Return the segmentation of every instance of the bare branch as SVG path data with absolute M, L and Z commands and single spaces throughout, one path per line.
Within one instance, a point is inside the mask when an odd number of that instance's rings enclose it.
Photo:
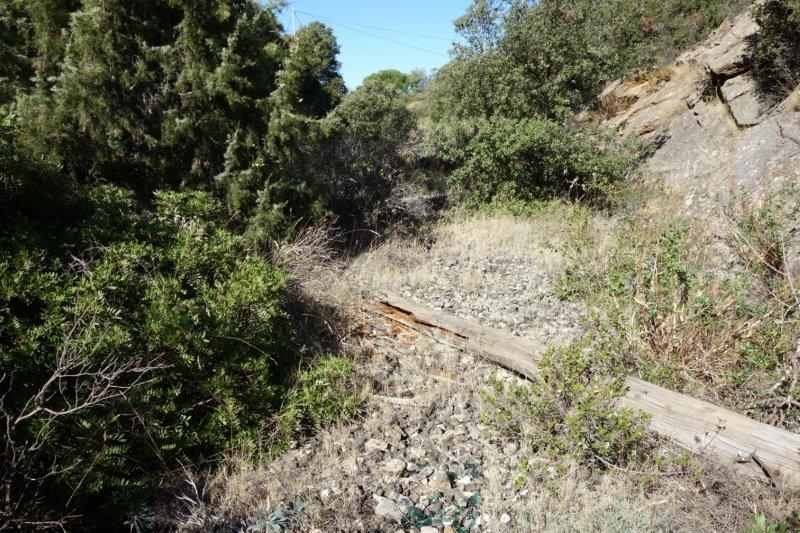
M 98 358 L 99 344 L 87 349 L 81 342 L 80 333 L 97 329 L 97 323 L 79 316 L 66 333 L 59 350 L 52 358 L 52 369 L 44 381 L 16 409 L 8 403 L 15 393 L 14 372 L 4 372 L 0 378 L 0 420 L 5 432 L 0 465 L 0 529 L 64 529 L 70 517 L 48 520 L 50 516 L 37 514 L 36 501 L 46 480 L 63 475 L 84 465 L 85 461 L 79 458 L 67 461 L 51 451 L 52 436 L 58 422 L 73 419 L 89 411 L 122 399 L 133 390 L 153 381 L 155 372 L 167 368 L 157 356 L 147 359 L 143 357 L 126 358 L 112 354 Z M 48 461 L 50 466 L 43 469 L 30 466 Z M 34 419 L 37 431 L 31 436 L 28 432 Z M 87 468 L 83 481 L 92 469 L 92 465 Z M 45 453 L 54 456 L 50 459 L 43 457 Z

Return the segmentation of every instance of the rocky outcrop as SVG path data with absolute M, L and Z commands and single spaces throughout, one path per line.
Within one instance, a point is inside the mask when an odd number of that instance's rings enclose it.
M 669 67 L 634 81 L 618 81 L 608 86 L 601 96 L 605 125 L 615 129 L 624 137 L 636 137 L 653 145 L 654 153 L 644 167 L 645 174 L 662 180 L 669 187 L 683 193 L 687 207 L 709 207 L 740 193 L 760 195 L 800 181 L 800 89 L 780 104 L 768 106 L 759 97 L 751 75 L 746 42 L 759 28 L 750 14 L 746 12 L 726 22 L 703 43 L 682 55 Z

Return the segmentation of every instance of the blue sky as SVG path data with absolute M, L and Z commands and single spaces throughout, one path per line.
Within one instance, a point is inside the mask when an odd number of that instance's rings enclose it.
M 418 68 L 428 70 L 442 66 L 449 60 L 448 51 L 457 37 L 453 30 L 453 21 L 466 11 L 471 0 L 405 0 L 401 2 L 394 0 L 295 0 L 280 16 L 287 31 L 292 32 L 291 10 L 295 10 L 298 25 L 318 20 L 333 28 L 341 49 L 340 58 L 343 76 L 349 88 L 356 88 L 366 76 L 379 70 L 393 68 L 406 72 Z

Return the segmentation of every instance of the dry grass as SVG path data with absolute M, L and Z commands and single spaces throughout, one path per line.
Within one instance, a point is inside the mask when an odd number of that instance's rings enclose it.
M 563 291 L 580 297 L 595 313 L 594 328 L 611 349 L 628 355 L 632 369 L 648 380 L 718 403 L 768 422 L 793 430 L 800 427 L 800 393 L 796 347 L 800 333 L 798 280 L 791 269 L 790 251 L 798 248 L 794 230 L 797 208 L 790 191 L 774 196 L 765 195 L 759 202 L 749 198 L 725 210 L 719 208 L 714 212 L 675 214 L 674 204 L 661 194 L 642 199 L 613 232 L 612 245 L 597 227 L 608 222 L 594 216 L 576 227 Z
M 197 476 L 187 473 L 177 502 L 170 511 L 172 523 L 168 530 L 189 533 L 241 531 L 332 532 L 365 531 L 380 522 L 364 504 L 358 492 L 331 491 L 330 500 L 323 506 L 319 499 L 321 482 L 351 464 L 356 468 L 356 454 L 349 449 L 349 433 L 339 428 L 329 428 L 317 436 L 318 445 L 312 454 L 307 450 L 298 450 L 270 463 L 255 462 L 249 453 L 233 454 L 210 476 Z
M 610 533 L 674 531 L 677 512 L 676 504 L 668 499 L 647 497 L 636 484 L 617 476 L 608 474 L 597 476 L 573 466 L 565 474 L 544 483 L 539 480 L 532 490 L 523 491 L 517 501 L 501 501 L 491 497 L 487 498 L 484 511 L 489 531 L 507 532 L 565 533 L 591 531 Z M 505 525 L 501 520 L 504 514 L 512 521 Z
M 502 494 L 502 486 L 487 490 L 482 509 L 487 532 L 513 532 L 560 533 L 594 531 L 605 533 L 646 532 L 713 532 L 724 533 L 748 530 L 755 511 L 770 517 L 781 517 L 789 515 L 798 503 L 797 499 L 783 497 L 762 484 L 749 484 L 734 478 L 718 467 L 697 458 L 693 467 L 678 475 L 660 472 L 655 468 L 649 467 L 650 472 L 627 473 L 622 471 L 599 473 L 572 465 L 559 465 L 566 473 L 545 476 L 531 475 L 528 486 L 513 499 L 497 499 L 493 494 Z M 500 522 L 504 514 L 512 519 L 510 523 Z
M 385 289 L 395 289 L 405 284 L 409 284 L 413 286 L 423 286 L 431 281 L 434 274 L 427 267 L 428 251 L 425 245 L 419 241 L 391 240 L 355 258 L 343 273 L 341 278 L 334 288 L 337 294 L 366 291 L 373 292 Z
M 513 257 L 530 259 L 538 270 L 554 274 L 560 272 L 564 265 L 563 259 L 558 250 L 560 244 L 566 237 L 567 224 L 544 214 L 530 218 L 499 214 L 460 214 L 434 227 L 429 238 L 424 241 L 394 240 L 385 243 L 354 259 L 344 272 L 335 287 L 336 294 L 345 294 L 355 288 L 359 291 L 378 292 L 382 290 L 397 290 L 403 286 L 422 288 L 433 282 L 437 274 L 430 266 L 436 262 L 454 262 L 477 265 L 489 258 Z M 456 280 L 460 288 L 470 292 L 482 284 L 482 274 L 476 266 L 468 270 Z
M 555 251 L 556 245 L 563 236 L 565 228 L 562 221 L 552 219 L 544 212 L 531 217 L 520 217 L 502 213 L 469 215 L 450 221 L 439 228 L 435 234 L 437 244 L 434 252 L 443 257 L 454 258 L 471 262 L 477 262 L 489 257 L 526 257 L 534 260 L 535 268 L 549 272 L 559 271 L 563 265 L 560 255 Z
M 318 225 L 303 229 L 293 240 L 274 244 L 271 258 L 275 265 L 290 275 L 290 281 L 295 289 L 302 290 L 320 297 L 324 296 L 327 281 L 334 276 L 337 269 L 338 261 L 335 251 L 336 245 L 341 239 L 339 232 L 333 225 Z

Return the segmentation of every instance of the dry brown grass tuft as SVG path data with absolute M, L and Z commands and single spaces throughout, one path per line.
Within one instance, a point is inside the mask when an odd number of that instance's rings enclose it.
M 339 230 L 333 225 L 317 225 L 303 229 L 293 240 L 277 243 L 273 246 L 272 259 L 276 266 L 288 273 L 295 288 L 304 290 L 319 295 L 324 294 L 325 284 L 334 274 L 337 269 L 338 263 L 336 252 L 336 244 L 342 240 Z
M 486 531 L 503 532 L 564 533 L 594 531 L 605 533 L 712 532 L 749 531 L 755 511 L 777 520 L 789 515 L 800 502 L 797 497 L 779 494 L 764 484 L 754 483 L 731 477 L 728 471 L 700 457 L 685 459 L 675 450 L 665 449 L 665 461 L 681 461 L 683 466 L 640 465 L 639 470 L 598 472 L 567 463 L 541 466 L 530 474 L 525 489 L 512 499 L 502 498 L 504 487 L 496 486 L 487 490 L 482 509 Z M 502 523 L 503 515 L 513 518 L 509 523 Z
M 175 513 L 175 530 L 182 533 L 191 533 L 212 530 L 217 524 L 242 522 L 261 513 L 266 509 L 270 509 L 272 500 L 266 470 L 255 463 L 249 455 L 242 453 L 230 456 L 218 468 L 213 476 L 206 478 L 187 472 L 179 490 L 178 504 Z
M 353 319 L 359 305 L 357 292 L 343 275 L 347 256 L 341 252 L 341 244 L 344 239 L 339 229 L 332 225 L 319 225 L 305 228 L 292 240 L 274 243 L 270 259 L 289 276 L 289 311 L 301 333 L 308 341 L 308 345 L 316 351 L 315 355 L 326 352 L 333 353 L 344 353 L 348 351 L 346 343 L 358 325 Z
M 561 258 L 555 250 L 555 245 L 563 235 L 565 228 L 563 222 L 547 216 L 548 210 L 534 216 L 523 217 L 500 213 L 464 215 L 440 226 L 435 233 L 436 243 L 434 253 L 442 257 L 461 259 L 474 262 L 490 257 L 506 256 L 529 257 L 535 260 L 536 267 L 551 271 L 557 271 L 562 267 Z
M 676 518 L 678 511 L 675 502 L 663 497 L 659 498 L 649 497 L 635 484 L 619 475 L 605 474 L 598 476 L 572 465 L 566 473 L 545 482 L 540 481 L 516 501 L 502 501 L 489 497 L 485 510 L 490 526 L 487 531 L 506 532 L 567 533 L 589 531 L 609 533 L 676 531 Z M 514 518 L 510 524 L 503 524 L 499 519 L 504 515 Z
M 337 428 L 329 428 L 316 437 L 317 446 L 312 455 L 302 450 L 292 451 L 282 458 L 271 462 L 259 463 L 248 453 L 233 453 L 211 476 L 196 476 L 187 473 L 176 505 L 172 504 L 170 530 L 185 533 L 252 531 L 320 532 L 342 532 L 375 530 L 363 524 L 377 525 L 381 521 L 373 516 L 371 506 L 364 507 L 361 495 L 357 492 L 331 493 L 332 500 L 323 505 L 320 501 L 318 484 L 348 460 L 355 461 L 355 456 L 348 458 L 342 457 L 342 451 L 348 449 L 349 444 L 341 440 L 350 434 Z

